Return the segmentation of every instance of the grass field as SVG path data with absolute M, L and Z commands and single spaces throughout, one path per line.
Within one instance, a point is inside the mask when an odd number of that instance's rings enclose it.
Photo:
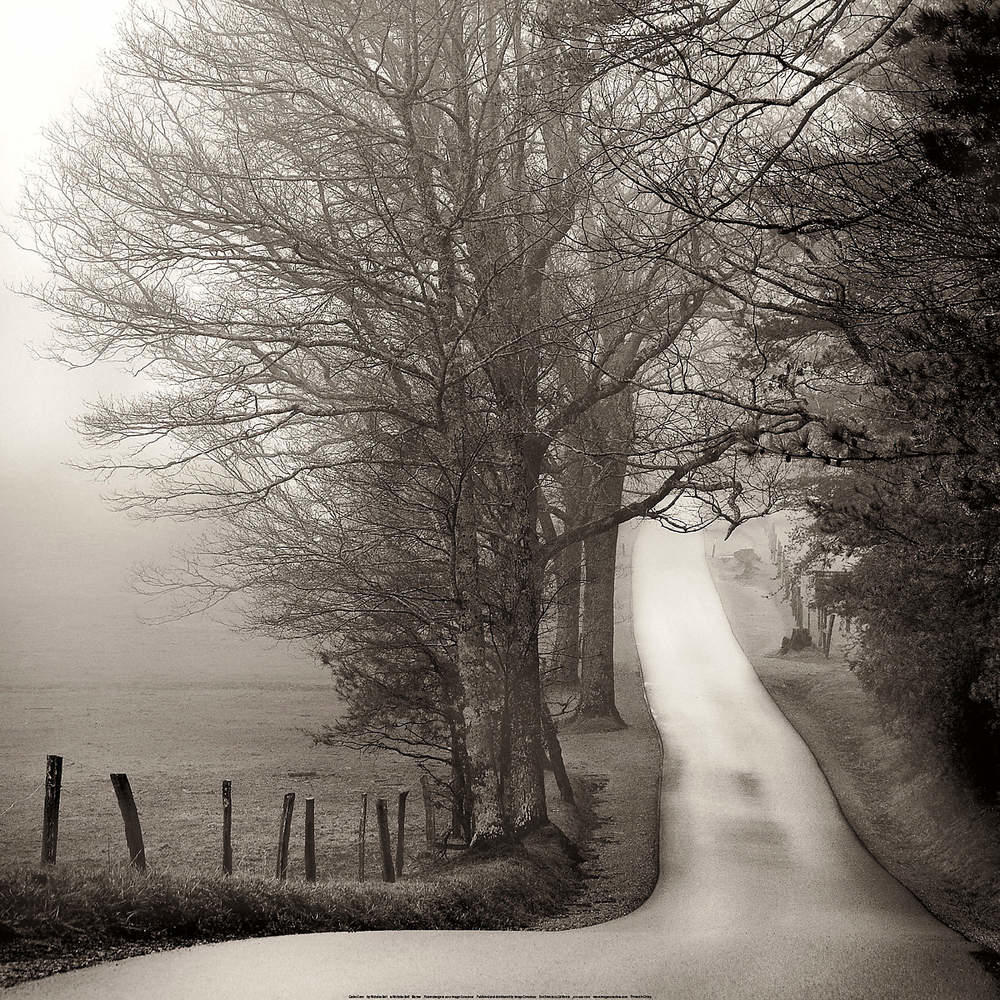
M 329 876 L 349 876 L 356 870 L 356 835 L 361 792 L 395 799 L 398 789 L 411 789 L 406 836 L 415 853 L 423 844 L 423 815 L 416 770 L 388 755 L 374 757 L 312 743 L 311 735 L 336 717 L 339 701 L 319 668 L 310 682 L 299 668 L 286 683 L 255 680 L 244 683 L 115 684 L 37 687 L 4 685 L 0 690 L 0 753 L 4 774 L 0 819 L 4 867 L 36 864 L 39 858 L 45 757 L 48 752 L 65 756 L 59 835 L 59 864 L 111 866 L 126 856 L 123 827 L 109 779 L 112 770 L 128 773 L 140 810 L 150 867 L 207 875 L 221 866 L 221 781 L 233 780 L 234 865 L 238 871 L 261 876 L 273 871 L 281 802 L 287 790 L 297 794 L 290 867 L 293 877 L 301 871 L 301 799 L 310 795 L 316 799 L 317 848 L 320 870 Z M 374 822 L 369 823 L 370 848 L 374 851 Z
M 655 886 L 658 873 L 660 742 L 644 699 L 641 673 L 631 627 L 630 548 L 634 533 L 623 532 L 615 645 L 619 709 L 630 727 L 614 733 L 563 732 L 563 752 L 578 793 L 579 809 L 560 802 L 552 775 L 546 776 L 550 819 L 583 849 L 567 851 L 564 837 L 548 827 L 531 836 L 527 853 L 455 859 L 445 867 L 424 856 L 424 814 L 417 769 L 394 755 L 373 756 L 313 743 L 312 735 L 334 721 L 341 706 L 326 672 L 292 651 L 258 645 L 241 661 L 241 648 L 203 624 L 189 621 L 146 671 L 135 670 L 121 652 L 88 672 L 91 681 L 27 669 L 33 644 L 25 640 L 9 675 L 0 679 L 0 835 L 6 848 L 0 865 L 0 985 L 168 946 L 233 937 L 321 930 L 405 927 L 562 928 L 610 920 L 640 906 Z M 405 878 L 394 886 L 381 885 L 373 798 L 387 797 L 394 840 L 397 791 L 408 789 Z M 39 871 L 45 756 L 50 752 L 65 757 L 56 869 Z M 150 872 L 144 879 L 128 870 L 124 830 L 108 774 L 127 772 L 139 806 Z M 273 879 L 281 803 L 288 790 L 297 793 L 287 884 Z M 303 883 L 302 798 L 316 798 L 318 884 Z M 234 879 L 221 879 L 221 781 L 233 781 Z M 361 793 L 368 793 L 367 885 L 357 886 L 357 828 Z
M 109 655 L 77 674 L 58 666 L 72 660 L 67 650 L 83 623 L 45 623 L 36 613 L 10 617 L 21 638 L 1 651 L 12 667 L 0 675 L 0 869 L 37 865 L 40 853 L 45 757 L 52 752 L 64 757 L 58 864 L 113 867 L 127 856 L 123 826 L 109 778 L 110 772 L 128 773 L 140 812 L 150 868 L 189 874 L 214 874 L 221 866 L 221 781 L 233 780 L 234 868 L 248 875 L 273 876 L 281 805 L 285 792 L 296 792 L 289 874 L 294 879 L 302 873 L 302 798 L 315 797 L 318 866 L 321 877 L 353 877 L 356 869 L 359 799 L 369 793 L 369 871 L 376 872 L 375 795 L 389 798 L 392 822 L 398 790 L 409 789 L 406 830 L 409 856 L 416 857 L 425 842 L 418 770 L 395 755 L 364 756 L 349 750 L 313 744 L 312 735 L 334 721 L 341 708 L 328 673 L 294 648 L 250 643 L 210 623 L 193 619 L 161 629 L 118 621 L 131 640 L 135 658 L 123 655 L 129 644 L 107 640 Z M 633 729 L 619 739 L 566 735 L 567 766 L 605 781 L 621 751 L 642 776 L 643 828 L 642 890 L 629 895 L 648 895 L 656 876 L 656 787 L 660 760 L 658 743 L 642 698 L 637 656 L 631 634 L 630 553 L 634 531 L 624 528 L 620 545 L 616 668 L 620 674 L 621 708 Z M 55 645 L 64 653 L 35 672 L 31 668 L 32 649 L 46 651 Z M 16 608 L 18 598 L 11 587 L 7 608 Z M 606 798 L 618 794 L 612 781 Z
M 235 864 L 251 874 L 271 874 L 282 797 L 294 790 L 299 800 L 293 825 L 292 873 L 301 866 L 302 796 L 315 795 L 320 871 L 330 874 L 349 872 L 360 792 L 395 795 L 398 786 L 417 788 L 413 774 L 391 758 L 376 760 L 312 744 L 311 735 L 336 719 L 340 706 L 328 674 L 300 649 L 238 634 L 207 614 L 151 626 L 144 620 L 167 611 L 130 588 L 129 569 L 137 560 L 169 564 L 173 548 L 190 542 L 191 528 L 138 521 L 108 510 L 69 476 L 58 479 L 58 489 L 19 474 L 0 478 L 0 710 L 0 866 L 36 865 L 39 857 L 45 754 L 58 753 L 65 759 L 59 842 L 60 865 L 112 865 L 126 855 L 122 825 L 109 779 L 111 771 L 129 774 L 141 814 L 149 862 L 154 868 L 211 873 L 221 864 L 221 780 L 233 780 Z M 419 795 L 411 819 L 419 822 Z

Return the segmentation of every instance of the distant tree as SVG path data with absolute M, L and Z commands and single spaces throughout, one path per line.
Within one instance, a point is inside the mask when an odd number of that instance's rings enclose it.
M 421 454 L 419 436 L 411 432 L 394 441 L 388 434 L 364 442 L 348 463 L 277 488 L 262 501 L 230 516 L 209 547 L 178 577 L 176 569 L 162 582 L 182 587 L 185 598 L 210 603 L 238 594 L 247 599 L 246 629 L 307 643 L 330 669 L 346 711 L 316 738 L 367 752 L 389 751 L 407 757 L 428 771 L 449 792 L 457 824 L 471 837 L 473 819 L 465 721 L 465 690 L 458 668 L 458 585 L 451 571 L 450 546 L 461 485 L 452 468 L 436 465 L 433 455 Z

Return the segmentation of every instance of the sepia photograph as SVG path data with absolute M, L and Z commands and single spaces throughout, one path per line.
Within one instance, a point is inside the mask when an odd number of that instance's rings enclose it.
M 35 6 L 6 0 L 0 21 L 0 994 L 25 1000 L 979 1000 L 1000 997 L 1000 0 L 54 0 Z

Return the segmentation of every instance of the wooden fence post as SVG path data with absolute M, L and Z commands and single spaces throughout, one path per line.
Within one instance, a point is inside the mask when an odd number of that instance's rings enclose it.
M 405 823 L 406 802 L 409 791 L 405 790 L 398 793 L 397 820 L 397 833 L 396 852 L 395 873 L 397 877 L 402 875 L 404 862 Z
M 276 868 L 276 877 L 283 881 L 287 878 L 288 853 L 292 818 L 295 796 L 295 792 L 288 792 L 284 797 L 279 835 Z
M 429 777 L 425 773 L 420 779 L 425 815 L 425 841 L 427 853 L 433 855 L 435 847 L 436 833 L 436 821 L 433 794 Z
M 305 877 L 307 882 L 316 882 L 315 830 L 314 807 L 314 797 L 306 797 L 305 802 L 305 840 L 304 859 Z
M 45 795 L 44 802 L 41 859 L 41 863 L 54 865 L 56 862 L 61 781 L 63 758 L 57 755 L 48 755 L 46 762 Z
M 361 802 L 361 810 L 359 823 L 358 842 L 358 881 L 362 883 L 365 879 L 366 828 L 367 822 L 367 810 L 368 798 L 367 793 L 362 793 Z
M 223 820 L 222 869 L 224 875 L 228 876 L 232 874 L 233 859 L 232 854 L 232 784 L 230 780 L 223 780 L 222 786 Z
M 123 773 L 112 773 L 110 776 L 124 823 L 126 839 L 131 864 L 140 872 L 146 872 L 146 860 L 142 832 L 138 812 L 128 777 Z
M 385 799 L 380 798 L 376 799 L 376 812 L 380 846 L 383 868 L 383 881 L 390 883 L 395 882 L 395 876 L 390 839 L 387 810 L 387 804 Z
M 828 619 L 826 633 L 824 639 L 824 654 L 826 658 L 829 658 L 832 644 L 832 636 L 835 620 L 835 614 L 830 614 Z

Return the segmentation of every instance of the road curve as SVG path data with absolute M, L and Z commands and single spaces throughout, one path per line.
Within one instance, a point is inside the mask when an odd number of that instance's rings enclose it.
M 993 983 L 971 956 L 968 943 L 931 917 L 909 893 L 874 861 L 849 829 L 813 757 L 761 686 L 729 629 L 707 569 L 700 537 L 673 535 L 651 524 L 640 529 L 632 571 L 635 627 L 650 705 L 666 746 L 661 805 L 661 874 L 650 901 L 626 917 L 594 927 L 561 932 L 381 932 L 320 934 L 206 945 L 73 972 L 11 989 L 10 997 L 85 1000 L 182 998 L 186 1000 L 343 1000 L 352 994 L 579 995 L 651 996 L 661 1000 L 688 998 L 855 998 L 869 1000 L 996 997 Z

